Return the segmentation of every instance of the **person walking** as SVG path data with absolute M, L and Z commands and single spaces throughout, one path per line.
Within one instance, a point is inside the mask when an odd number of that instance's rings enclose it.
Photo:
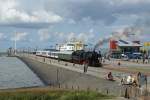
M 84 60 L 84 73 L 86 72 L 86 68 L 85 70 L 86 66 L 86 62 Z
M 88 69 L 88 60 L 85 60 L 84 63 L 84 73 L 86 73 Z

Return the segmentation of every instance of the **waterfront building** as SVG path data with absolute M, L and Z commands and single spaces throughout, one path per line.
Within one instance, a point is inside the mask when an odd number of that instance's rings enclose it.
M 87 45 L 86 45 L 81 41 L 71 41 L 67 42 L 63 44 L 57 44 L 56 46 L 56 50 L 63 51 L 71 51 L 84 50 Z
M 142 51 L 148 53 L 146 54 L 150 55 L 150 42 L 144 42 L 143 45 Z
M 119 58 L 121 54 L 122 54 L 131 53 L 129 54 L 136 52 L 140 52 L 140 48 L 143 46 L 140 44 L 140 41 L 133 41 L 119 40 L 110 40 L 110 53 L 113 57 L 118 58 Z

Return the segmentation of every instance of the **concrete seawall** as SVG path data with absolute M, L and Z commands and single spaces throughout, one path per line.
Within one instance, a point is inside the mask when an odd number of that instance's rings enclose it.
M 23 57 L 19 57 L 23 62 L 27 64 L 30 69 L 35 73 L 36 73 L 39 78 L 47 85 L 55 86 L 58 87 L 58 86 L 72 89 L 73 88 L 79 89 L 82 90 L 88 90 L 86 89 L 96 90 L 100 91 L 104 93 L 107 93 L 115 95 L 120 95 L 120 89 L 119 85 L 115 82 L 108 81 L 104 79 L 100 78 L 85 74 L 86 73 L 78 72 L 74 71 L 59 67 L 53 64 L 48 64 L 40 62 L 36 60 L 32 59 L 31 58 L 22 56 Z M 42 58 L 41 59 L 42 61 Z

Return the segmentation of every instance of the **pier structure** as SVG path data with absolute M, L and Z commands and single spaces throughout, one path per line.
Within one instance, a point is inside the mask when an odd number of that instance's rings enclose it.
M 53 59 L 42 57 L 37 56 L 30 54 L 23 54 L 19 56 L 20 59 L 26 63 L 29 67 L 30 68 L 45 82 L 45 84 L 56 87 L 59 87 L 71 89 L 75 89 L 86 90 L 90 88 L 90 90 L 95 90 L 106 93 L 107 94 L 121 96 L 125 95 L 126 91 L 125 93 L 125 88 L 122 88 L 121 83 L 120 85 L 120 80 L 119 76 L 123 74 L 127 74 L 121 72 L 105 68 L 97 68 L 89 67 L 87 73 L 83 73 L 84 66 L 83 65 L 68 63 L 70 62 L 60 61 Z M 110 71 L 111 72 L 115 75 L 116 81 L 114 82 L 106 80 L 107 75 Z M 138 94 L 136 90 L 136 96 L 135 94 L 129 97 L 136 97 L 141 95 L 142 94 Z M 124 92 L 122 92 L 123 90 Z

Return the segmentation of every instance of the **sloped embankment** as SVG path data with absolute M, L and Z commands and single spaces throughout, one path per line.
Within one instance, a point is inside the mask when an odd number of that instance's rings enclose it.
M 58 86 L 72 89 L 73 88 L 77 88 L 81 90 L 86 90 L 88 89 L 102 91 L 100 92 L 116 95 L 118 96 L 120 93 L 119 94 L 120 87 L 115 82 L 111 82 L 103 79 L 92 76 L 86 74 L 73 71 L 63 68 L 58 67 L 53 65 L 42 63 L 32 59 L 24 57 L 19 58 L 25 63 L 26 63 L 31 70 L 36 73 L 39 78 L 47 85 Z

